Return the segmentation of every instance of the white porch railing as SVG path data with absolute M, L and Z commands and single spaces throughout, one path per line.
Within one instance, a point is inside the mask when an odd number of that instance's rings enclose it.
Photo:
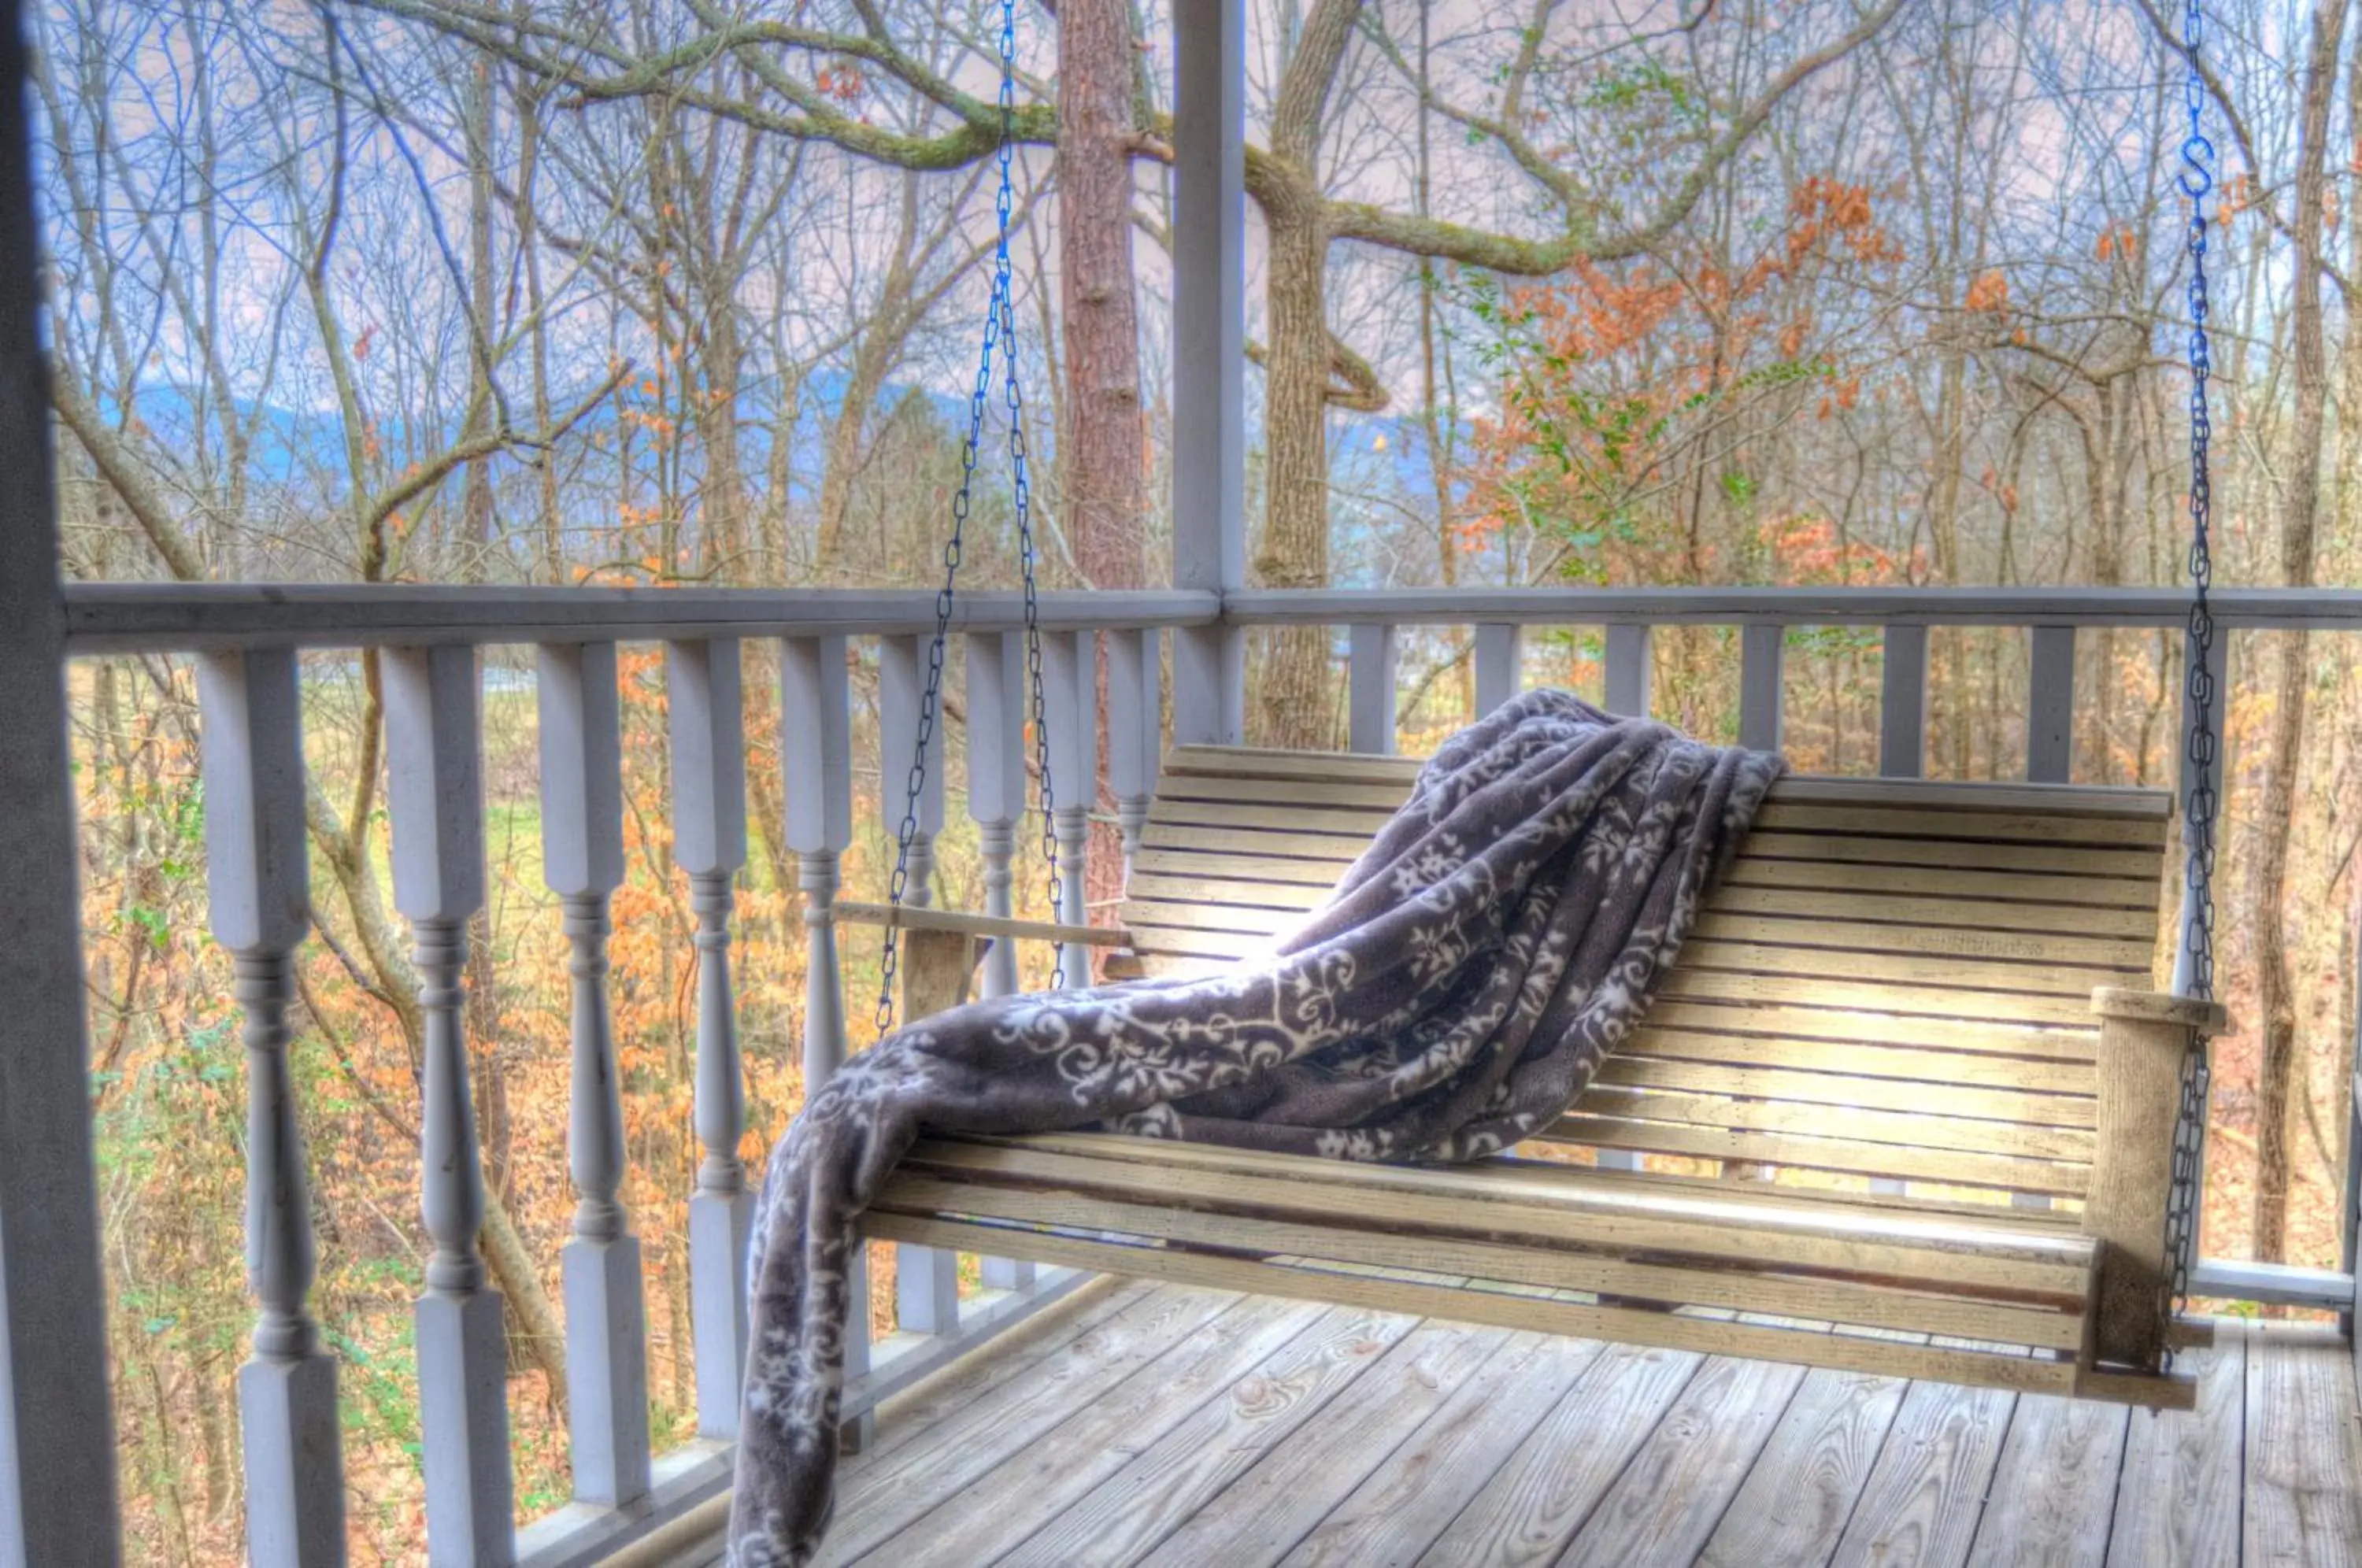
M 239 1379 L 254 1562 L 338 1562 L 344 1532 L 332 1362 L 306 1305 L 315 1266 L 304 1155 L 285 1055 L 292 955 L 309 930 L 297 649 L 371 646 L 383 650 L 394 896 L 412 927 L 426 1014 L 421 1202 L 432 1244 L 415 1318 L 431 1560 L 439 1562 L 581 1564 L 663 1526 L 725 1487 L 745 1347 L 744 1256 L 751 1198 L 737 1151 L 745 1116 L 728 952 L 733 879 L 747 852 L 741 670 L 749 657 L 777 657 L 782 676 L 785 842 L 797 853 L 811 938 L 802 1053 L 811 1088 L 844 1060 L 849 1016 L 828 916 L 854 827 L 852 639 L 878 641 L 883 776 L 899 780 L 914 743 L 922 640 L 933 628 L 931 594 L 113 586 L 66 590 L 70 653 L 182 652 L 199 657 L 213 933 L 235 959 L 249 1063 L 248 1241 L 258 1302 L 253 1356 Z M 1313 622 L 1344 629 L 1353 749 L 1393 749 L 1400 626 L 1472 627 L 1480 709 L 1519 688 L 1525 632 L 1535 625 L 1604 626 L 1608 706 L 1647 712 L 1652 628 L 1678 623 L 1739 626 L 1740 733 L 1749 745 L 1779 744 L 1786 628 L 1839 624 L 1883 628 L 1880 770 L 1910 776 L 1923 769 L 1928 628 L 1940 624 L 2025 626 L 2032 679 L 2025 747 L 2030 778 L 2068 777 L 2079 628 L 2179 626 L 2182 602 L 2172 591 L 1477 591 L 1446 592 L 1054 594 L 1043 602 L 1056 776 L 1082 779 L 1105 743 L 1130 848 L 1146 812 L 1164 732 L 1164 628 L 1217 644 L 1255 625 Z M 579 1204 L 562 1261 L 576 1499 L 548 1518 L 513 1531 L 501 1306 L 476 1245 L 484 1206 L 463 1036 L 466 922 L 484 900 L 479 650 L 524 642 L 536 647 L 546 881 L 561 901 L 569 944 L 573 1061 L 569 1160 Z M 605 989 L 608 900 L 624 873 L 617 643 L 662 641 L 668 664 L 675 857 L 690 882 L 700 962 L 694 1126 L 704 1155 L 687 1199 L 700 1439 L 679 1453 L 650 1453 L 639 1246 L 619 1201 L 626 1159 Z M 965 796 L 984 849 L 988 907 L 1009 911 L 1011 854 L 1025 799 L 1021 612 L 1014 595 L 974 594 L 957 611 L 969 698 Z M 877 1346 L 856 1334 L 850 1413 L 856 1422 L 882 1397 L 1073 1287 L 1074 1274 L 987 1259 L 984 1293 L 961 1300 L 954 1256 L 905 1247 L 898 1259 L 900 1332 Z M 2224 625 L 2362 631 L 2362 592 L 2226 592 L 2216 598 Z M 2352 1274 L 2208 1261 L 2202 1286 L 2257 1299 L 2349 1309 Z M 1068 787 L 1056 839 L 1076 918 L 1087 851 L 1082 798 Z M 920 810 L 912 887 L 922 899 L 946 796 L 938 765 Z M 1108 646 L 1112 734 L 1095 732 L 1096 657 Z M 49 1113 L 86 1116 L 77 1079 Z M 987 988 L 1014 988 L 1014 965 L 996 957 Z M 1199 709 L 1238 712 L 1235 693 Z

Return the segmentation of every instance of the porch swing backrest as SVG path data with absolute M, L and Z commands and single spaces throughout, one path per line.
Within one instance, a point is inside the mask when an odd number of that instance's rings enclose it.
M 2155 962 L 2169 815 L 2168 796 L 2148 790 L 1792 777 L 1776 785 L 1738 858 L 1708 902 L 1648 1018 L 1550 1136 L 1554 1143 L 1821 1172 L 1852 1186 L 1872 1176 L 1934 1184 L 1966 1201 L 2081 1200 L 2090 1183 L 2096 1115 L 2094 988 L 2148 988 Z M 1253 952 L 1310 911 L 1407 794 L 1418 766 L 1412 759 L 1185 747 L 1171 753 L 1143 834 L 1121 920 L 1147 976 L 1192 976 Z

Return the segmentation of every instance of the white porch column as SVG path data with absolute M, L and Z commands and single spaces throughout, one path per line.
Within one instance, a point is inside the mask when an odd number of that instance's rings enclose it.
M 668 644 L 667 653 L 675 859 L 690 879 L 699 966 L 698 1035 L 693 1120 L 703 1153 L 689 1209 L 690 1286 L 700 1434 L 711 1439 L 735 1440 L 747 1339 L 745 1264 L 753 1205 L 738 1149 L 745 1129 L 745 1095 L 729 958 L 734 877 L 745 864 L 746 846 L 741 646 L 734 640 Z
M 20 6 L 9 6 L 0 25 L 0 856 L 11 881 L 0 909 L 0 1568 L 111 1568 L 121 1560 L 98 1218 L 91 1134 L 78 860 L 63 671 L 64 642 L 37 239 L 24 93 L 28 66 Z
M 1475 626 L 1473 655 L 1475 680 L 1475 718 L 1482 719 L 1516 696 L 1522 690 L 1524 627 L 1514 624 L 1485 624 Z
M 259 1305 L 253 1352 L 238 1375 L 249 1560 L 254 1568 L 327 1568 L 345 1560 L 345 1515 L 335 1359 L 323 1352 L 306 1297 L 317 1272 L 306 1164 L 288 1059 L 294 951 L 310 929 L 298 668 L 292 648 L 206 655 L 198 664 L 208 888 L 213 934 L 234 958 L 248 1063 L 247 1249 L 248 1277 Z
M 1226 594 L 1244 581 L 1244 0 L 1186 0 L 1175 18 L 1174 234 L 1175 381 L 1173 584 L 1176 588 Z M 1241 628 L 1220 624 L 1180 629 L 1175 638 L 1174 738 L 1176 744 L 1241 744 L 1244 734 L 1244 642 Z
M 513 1488 L 505 1399 L 506 1350 L 500 1296 L 489 1286 L 477 1239 L 486 1212 L 463 1019 L 467 922 L 484 903 L 485 880 L 480 747 L 480 679 L 473 647 L 448 646 L 387 650 L 382 657 L 388 786 L 396 907 L 412 924 L 425 1024 L 421 1168 L 423 1216 L 434 1246 L 417 1308 L 415 1331 L 427 1520 L 427 1557 L 432 1568 L 503 1568 L 513 1560 Z
M 625 1168 L 623 1106 L 607 990 L 610 900 L 624 874 L 620 721 L 615 645 L 545 645 L 536 651 L 540 783 L 546 883 L 563 900 L 563 925 L 572 948 L 569 1168 L 579 1197 L 570 1239 L 562 1251 L 572 1470 L 577 1499 L 613 1507 L 633 1503 L 649 1490 L 650 1468 L 645 1311 L 640 1248 L 619 1196 Z

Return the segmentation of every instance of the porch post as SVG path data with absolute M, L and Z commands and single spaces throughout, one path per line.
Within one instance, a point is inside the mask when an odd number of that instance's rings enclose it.
M 0 734 L 1 865 L 11 868 L 10 894 L 0 906 L 0 1564 L 7 1568 L 110 1568 L 120 1561 L 95 1185 L 91 1144 L 76 845 L 62 667 L 64 642 L 36 267 L 37 245 L 22 84 L 28 76 L 21 7 L 0 0 L 0 469 L 13 479 L 0 492 Z
M 1182 0 L 1176 21 L 1175 189 L 1174 204 L 1175 384 L 1173 581 L 1175 588 L 1223 594 L 1242 586 L 1244 578 L 1243 243 L 1245 223 L 1243 99 L 1244 0 Z M 1180 628 L 1175 639 L 1174 743 L 1240 745 L 1244 735 L 1244 641 L 1240 627 L 1220 624 Z

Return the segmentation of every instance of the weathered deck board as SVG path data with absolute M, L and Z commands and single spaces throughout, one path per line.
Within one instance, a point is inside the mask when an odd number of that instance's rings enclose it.
M 1851 1568 L 1946 1568 L 1967 1561 L 2017 1395 L 2008 1391 L 1913 1383 L 1897 1415 L 1832 1562 Z
M 1909 1385 L 1902 1379 L 1816 1368 L 1805 1380 L 1699 1558 L 1701 1568 L 1759 1568 L 1765 1563 L 1823 1563 L 1835 1552 Z
M 1540 1335 L 1517 1335 L 1531 1343 L 1524 1357 L 1485 1368 L 1485 1376 L 1464 1384 L 1348 1496 L 1309 1531 L 1285 1561 L 1286 1568 L 1361 1568 L 1364 1564 L 1413 1562 L 1432 1545 L 1477 1490 L 1523 1446 L 1528 1437 L 1605 1349 L 1601 1342 Z
M 1307 1332 L 1243 1377 L 1228 1396 L 1203 1406 L 999 1561 L 1044 1568 L 1138 1562 L 1251 1467 L 1264 1453 L 1320 1411 L 1342 1390 L 1422 1326 L 1418 1320 L 1340 1308 L 1322 1311 Z M 1477 1342 L 1477 1331 L 1462 1331 L 1468 1343 Z
M 2362 1546 L 2362 1507 L 2357 1507 L 2356 1477 L 2362 1469 L 2362 1452 L 2357 1452 L 2352 1368 L 2341 1342 L 2324 1332 L 2251 1334 L 2247 1349 L 2245 1536 L 2244 1562 L 2314 1568 L 2348 1562 Z
M 2246 1337 L 2243 1330 L 2225 1326 L 2212 1350 L 2186 1353 L 2200 1379 L 2197 1405 L 2191 1411 L 2136 1411 L 2130 1421 L 2108 1556 L 2109 1568 L 2228 1568 L 2240 1562 L 2246 1387 Z
M 1970 1559 L 1973 1568 L 2070 1568 L 2104 1562 L 2131 1413 L 2129 1408 L 2029 1394 L 2019 1398 Z
M 1098 1399 L 1021 1439 L 1002 1429 L 973 1433 L 957 1458 L 970 1477 L 955 1490 L 929 1477 L 917 1500 L 922 1509 L 889 1536 L 839 1540 L 839 1549 L 878 1565 L 965 1564 L 988 1559 L 1015 1545 L 1065 1504 L 1083 1497 L 1119 1467 L 1128 1445 L 1152 1441 L 1163 1431 L 1184 1424 L 1204 1406 L 1222 1402 L 1271 1359 L 1318 1337 L 1292 1309 L 1269 1298 L 1249 1298 L 1198 1327 L 1167 1354 L 1142 1365 Z M 985 1448 L 999 1455 L 998 1464 L 981 1462 Z
M 2224 1324 L 2215 1349 L 2189 1355 L 2201 1378 L 2198 1408 L 2180 1415 L 1574 1340 L 1163 1286 L 1116 1286 L 1091 1290 L 1007 1350 L 991 1345 L 884 1407 L 876 1447 L 844 1466 L 840 1521 L 823 1560 L 886 1564 L 1131 1564 L 1384 1568 L 1600 1562 L 1636 1568 L 2049 1563 L 2140 1568 L 2362 1567 L 2362 1452 L 2348 1346 L 2327 1329 Z M 708 1568 L 712 1548 L 679 1562 Z

